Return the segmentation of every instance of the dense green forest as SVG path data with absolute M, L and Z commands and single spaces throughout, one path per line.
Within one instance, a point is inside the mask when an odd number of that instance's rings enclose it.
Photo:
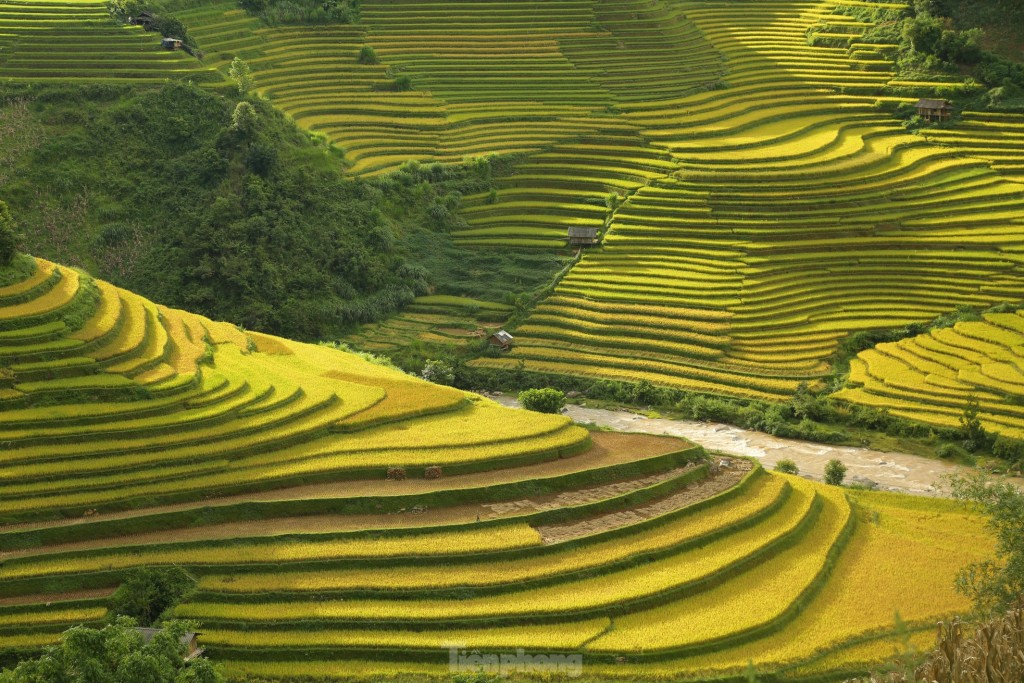
M 300 130 L 259 97 L 238 101 L 189 84 L 173 82 L 150 88 L 100 85 L 5 86 L 0 92 L 0 188 L 18 224 L 27 252 L 82 268 L 159 301 L 260 330 L 302 339 L 329 339 L 358 322 L 379 319 L 421 294 L 435 291 L 500 301 L 546 281 L 561 263 L 549 255 L 467 253 L 456 248 L 448 236 L 462 192 L 485 190 L 500 160 L 484 159 L 457 169 L 411 165 L 380 180 L 347 180 L 336 152 Z

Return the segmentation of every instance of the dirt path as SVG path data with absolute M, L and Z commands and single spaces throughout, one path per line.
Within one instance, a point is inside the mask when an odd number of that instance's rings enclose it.
M 432 480 L 414 478 L 398 481 L 380 479 L 345 481 L 306 485 L 216 498 L 208 498 L 177 504 L 172 504 L 58 520 L 0 525 L 0 532 L 25 530 L 128 518 L 143 515 L 172 512 L 254 501 L 301 500 L 311 498 L 348 498 L 366 496 L 410 495 L 455 488 L 472 488 L 568 474 L 585 469 L 605 467 L 677 451 L 687 446 L 679 441 L 643 434 L 604 434 L 596 433 L 592 435 L 593 446 L 588 450 L 575 456 L 545 461 L 531 465 L 502 468 L 472 474 L 458 475 Z
M 545 544 L 560 542 L 635 524 L 693 504 L 722 492 L 736 485 L 752 468 L 750 461 L 719 458 L 727 464 L 705 478 L 691 484 L 671 495 L 642 506 L 606 514 L 576 522 L 558 525 L 537 526 Z
M 252 538 L 283 535 L 436 526 L 512 517 L 532 512 L 597 501 L 625 494 L 666 480 L 683 472 L 683 468 L 618 482 L 498 503 L 462 504 L 432 509 L 417 507 L 392 513 L 336 515 L 316 515 L 273 518 L 193 526 L 117 536 L 117 546 L 122 547 L 175 542 L 204 541 L 214 539 Z M 413 493 L 436 490 L 481 487 L 496 483 L 528 480 L 544 476 L 552 476 L 643 459 L 679 450 L 688 445 L 673 438 L 640 434 L 594 433 L 592 449 L 581 455 L 521 467 L 432 480 L 372 481 L 342 482 L 332 485 L 335 491 L 357 491 L 364 495 L 380 492 Z M 63 552 L 107 548 L 111 546 L 111 536 L 95 539 L 55 544 L 24 550 L 0 551 L 0 562 L 9 559 Z M 302 489 L 292 489 L 277 493 L 291 495 Z M 114 518 L 95 515 L 90 520 Z M 147 509 L 135 514 L 147 514 L 153 510 Z
M 618 430 L 660 435 L 671 435 L 686 438 L 711 450 L 728 454 L 756 458 L 769 470 L 782 458 L 796 461 L 801 473 L 820 480 L 823 476 L 824 464 L 831 459 L 838 459 L 848 466 L 847 480 L 857 477 L 875 482 L 879 489 L 923 495 L 944 495 L 940 488 L 942 476 L 963 468 L 945 462 L 908 454 L 883 452 L 862 448 L 827 445 L 781 438 L 729 425 L 666 419 L 653 419 L 625 411 L 615 411 L 570 405 L 567 409 L 568 416 L 580 423 L 587 423 Z M 505 406 L 519 407 L 514 398 L 509 396 L 490 396 Z

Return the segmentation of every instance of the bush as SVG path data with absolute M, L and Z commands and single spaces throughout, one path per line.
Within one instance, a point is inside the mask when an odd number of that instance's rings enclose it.
M 531 389 L 520 392 L 518 396 L 519 402 L 523 408 L 537 412 L 555 414 L 559 413 L 565 404 L 565 394 L 557 389 L 547 388 L 540 389 Z
M 452 386 L 455 382 L 455 371 L 451 363 L 444 360 L 427 360 L 421 373 L 422 378 L 430 382 L 447 386 Z
M 959 459 L 967 456 L 968 455 L 966 451 L 958 445 L 949 443 L 944 443 L 937 447 L 936 454 L 939 458 L 946 459 Z
M 111 598 L 111 612 L 118 615 L 128 616 L 136 619 L 141 626 L 150 626 L 167 610 L 177 604 L 195 584 L 195 580 L 183 569 L 176 566 L 170 567 L 144 567 L 134 571 L 118 589 Z
M 393 90 L 400 92 L 409 91 L 412 87 L 412 83 L 410 78 L 408 75 L 402 74 L 395 78 L 393 85 Z
M 374 49 L 370 45 L 365 45 L 361 47 L 358 57 L 358 63 L 369 65 L 377 64 L 379 60 Z
M 9 266 L 12 262 L 16 253 L 18 245 L 18 238 L 13 217 L 6 203 L 0 200 L 0 267 L 4 267 Z
M 1004 436 L 998 436 L 995 440 L 992 449 L 992 454 L 997 457 L 1015 463 L 1019 463 L 1024 461 L 1024 441 Z
M 826 464 L 824 472 L 824 479 L 827 484 L 837 486 L 842 485 L 848 468 L 838 459 L 832 459 Z
M 790 459 L 782 459 L 776 463 L 774 470 L 781 473 L 795 475 L 799 474 L 799 469 L 796 463 Z
M 388 480 L 400 481 L 407 479 L 407 473 L 405 468 L 403 467 L 394 466 L 387 469 L 386 476 Z

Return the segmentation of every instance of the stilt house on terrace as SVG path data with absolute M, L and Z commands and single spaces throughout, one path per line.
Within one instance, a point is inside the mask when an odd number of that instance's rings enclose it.
M 138 16 L 129 18 L 129 24 L 141 26 L 147 30 L 150 30 L 156 17 L 150 11 L 143 11 Z
M 568 238 L 569 246 L 574 247 L 585 247 L 597 245 L 599 241 L 597 236 L 598 232 L 598 228 L 585 226 L 568 226 Z
M 511 349 L 514 342 L 514 338 L 511 334 L 504 330 L 499 330 L 490 336 L 488 340 L 491 346 L 499 348 L 503 351 L 508 351 Z
M 952 115 L 952 107 L 948 101 L 943 99 L 920 99 L 916 106 L 918 116 L 922 119 L 929 122 L 940 122 L 948 120 Z

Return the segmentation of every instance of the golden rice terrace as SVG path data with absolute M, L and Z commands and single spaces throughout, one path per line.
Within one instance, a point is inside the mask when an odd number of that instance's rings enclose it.
M 587 432 L 564 417 L 505 409 L 486 399 L 423 382 L 341 351 L 260 335 L 159 305 L 76 271 L 40 260 L 26 277 L 0 288 L 0 443 L 0 649 L 23 654 L 55 641 L 68 625 L 105 619 L 109 595 L 135 567 L 178 565 L 198 578 L 198 589 L 174 614 L 200 620 L 206 653 L 236 677 L 365 677 L 402 671 L 444 676 L 475 652 L 534 652 L 584 663 L 589 675 L 728 674 L 748 666 L 794 678 L 819 669 L 858 671 L 887 657 L 893 648 L 895 606 L 920 644 L 931 638 L 933 620 L 966 607 L 951 585 L 962 561 L 983 557 L 990 547 L 980 518 L 960 511 L 951 502 L 845 491 L 766 471 L 748 460 L 707 461 L 701 448 L 674 438 Z

